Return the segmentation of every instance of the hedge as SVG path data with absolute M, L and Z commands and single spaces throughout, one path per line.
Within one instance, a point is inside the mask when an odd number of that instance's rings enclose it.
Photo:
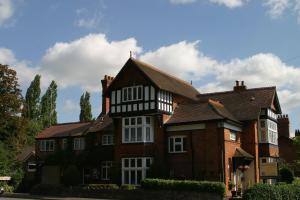
M 86 184 L 88 185 L 78 186 L 78 188 L 82 188 L 80 189 L 90 191 L 105 190 L 114 190 L 119 189 L 118 185 L 114 184 Z
M 251 188 L 245 191 L 243 198 L 245 200 L 296 200 L 300 199 L 300 187 L 292 184 L 280 184 L 276 185 L 264 184 L 256 184 Z
M 30 192 L 31 194 L 40 195 L 61 195 L 63 193 L 64 189 L 65 188 L 61 185 L 44 184 L 40 184 L 36 185 L 32 188 Z
M 143 189 L 164 190 L 187 191 L 202 192 L 208 193 L 212 193 L 222 196 L 220 197 L 225 197 L 225 191 L 226 193 L 225 184 L 221 182 L 200 181 L 184 180 L 177 180 L 157 179 L 145 179 L 141 181 L 141 186 Z

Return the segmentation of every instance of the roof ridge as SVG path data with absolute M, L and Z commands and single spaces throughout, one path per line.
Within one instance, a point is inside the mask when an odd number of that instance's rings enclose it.
M 129 58 L 136 62 L 139 62 L 144 65 L 156 71 L 165 75 L 173 78 L 189 86 L 194 88 L 190 83 L 177 77 L 173 75 L 169 74 L 166 72 L 158 68 L 153 65 L 146 63 L 140 60 L 133 58 Z
M 54 126 L 66 125 L 75 124 L 79 124 L 90 123 L 94 121 L 84 122 L 79 122 L 81 121 L 77 122 L 72 122 L 60 123 L 52 125 L 49 127 Z
M 205 93 L 200 93 L 199 97 L 208 95 L 217 94 L 233 93 L 237 91 L 231 90 L 228 91 L 213 92 Z M 249 91 L 258 90 L 269 89 L 273 89 L 277 87 L 275 86 L 267 86 L 269 87 L 265 87 L 253 88 L 247 89 L 243 91 L 239 91 L 239 93 Z

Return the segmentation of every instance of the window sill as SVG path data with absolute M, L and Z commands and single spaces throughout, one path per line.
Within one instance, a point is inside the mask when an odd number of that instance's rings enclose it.
M 178 152 L 167 152 L 170 154 L 183 154 L 188 152 L 186 151 L 182 151 Z
M 148 141 L 150 142 L 146 141 L 148 142 L 122 142 L 122 144 L 146 144 L 155 143 L 152 141 Z

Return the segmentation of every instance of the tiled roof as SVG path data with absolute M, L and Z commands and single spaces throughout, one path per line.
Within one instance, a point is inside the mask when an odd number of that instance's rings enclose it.
M 166 123 L 166 125 L 181 123 L 185 123 L 203 121 L 215 120 L 228 119 L 237 122 L 239 121 L 223 106 L 223 105 L 218 102 L 212 100 L 208 100 L 207 102 L 198 103 L 186 104 L 179 104 L 175 109 L 173 114 L 170 118 Z
M 208 93 L 199 95 L 199 102 L 204 101 L 208 99 L 212 99 L 218 101 L 225 106 L 227 110 L 237 118 L 237 119 L 242 121 L 245 120 L 257 119 L 259 115 L 261 108 L 270 108 L 273 102 L 273 98 L 277 98 L 276 93 L 276 87 L 265 87 L 263 88 L 258 88 L 248 89 L 244 91 L 232 91 L 212 93 Z M 281 112 L 279 107 L 279 112 Z
M 17 155 L 16 159 L 21 162 L 26 161 L 31 155 L 35 155 L 35 147 L 33 146 L 28 146 L 24 148 L 23 148 L 19 154 Z
M 112 119 L 106 114 L 104 115 L 100 115 L 95 122 L 92 123 L 88 131 L 89 132 L 107 131 L 112 131 L 113 129 Z
M 76 136 L 80 136 L 85 133 L 90 126 L 91 122 L 76 122 L 72 123 L 64 123 L 51 126 L 50 127 L 45 129 L 40 133 L 36 136 L 36 139 L 40 139 L 53 138 L 59 137 Z
M 235 153 L 233 157 L 238 158 L 247 158 L 252 159 L 255 157 L 253 156 L 241 148 L 239 147 L 237 148 L 236 149 Z

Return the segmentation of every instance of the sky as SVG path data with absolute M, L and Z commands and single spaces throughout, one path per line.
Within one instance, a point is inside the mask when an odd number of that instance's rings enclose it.
M 91 92 L 91 99 L 93 116 L 97 117 L 101 111 L 101 79 L 106 75 L 115 76 L 129 57 L 129 52 L 132 51 L 135 58 L 154 65 L 167 72 L 194 84 L 200 93 L 231 90 L 237 80 L 244 81 L 248 88 L 259 87 L 276 86 L 283 113 L 289 114 L 291 123 L 292 129 L 300 128 L 300 0 L 139 0 L 20 0 L 0 0 L 0 63 L 9 65 L 16 70 L 22 90 L 24 94 L 36 74 L 42 75 L 41 84 L 43 93 L 51 81 L 55 80 L 58 84 L 57 110 L 59 123 L 78 121 L 80 112 L 79 101 L 81 94 L 86 91 Z

